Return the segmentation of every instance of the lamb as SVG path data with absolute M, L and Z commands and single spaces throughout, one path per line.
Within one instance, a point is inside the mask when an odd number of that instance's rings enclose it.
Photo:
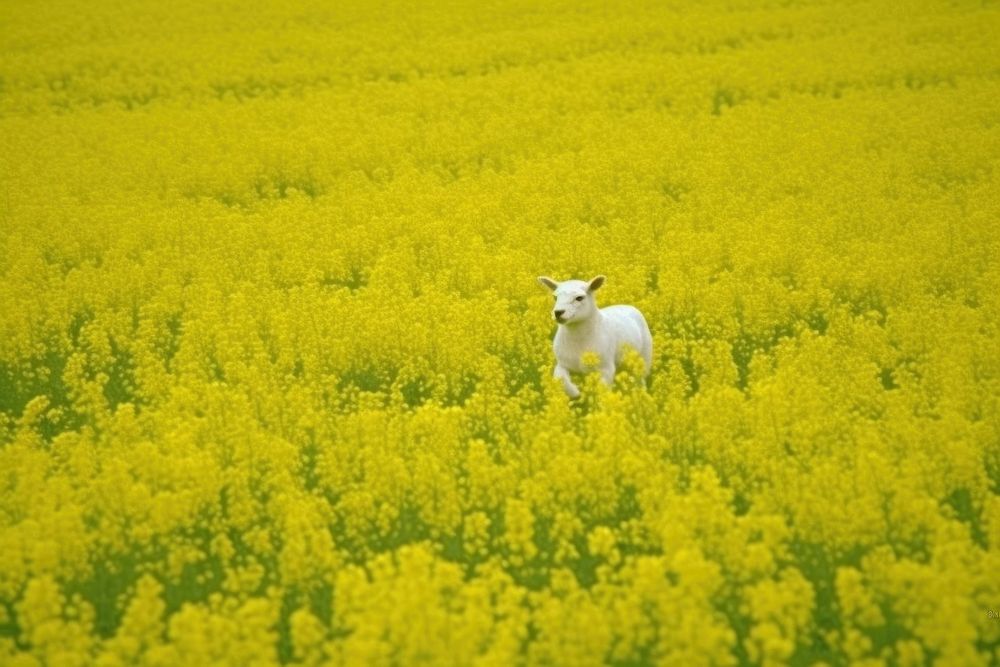
M 560 380 L 569 398 L 577 398 L 581 393 L 570 377 L 570 372 L 583 373 L 593 369 L 585 366 L 580 357 L 587 351 L 598 353 L 600 360 L 599 368 L 603 381 L 609 386 L 613 383 L 616 371 L 622 360 L 626 345 L 635 349 L 643 357 L 645 369 L 643 380 L 649 375 L 652 362 L 652 338 L 647 322 L 639 310 L 629 305 L 614 305 L 598 309 L 593 293 L 604 284 L 605 276 L 599 275 L 589 281 L 569 280 L 558 282 L 546 276 L 539 276 L 538 282 L 552 291 L 555 301 L 553 316 L 559 325 L 553 342 L 556 364 L 553 375 Z

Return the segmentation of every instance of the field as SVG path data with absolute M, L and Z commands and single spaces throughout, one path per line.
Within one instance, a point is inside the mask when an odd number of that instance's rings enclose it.
M 630 1 L 150 2 L 5 0 L 0 7 L 0 665 L 617 665 L 1000 665 L 1000 2 Z M 535 280 L 541 273 L 561 279 L 607 275 L 598 303 L 630 303 L 643 310 L 654 335 L 654 365 L 646 389 L 629 363 L 610 390 L 593 374 L 579 378 L 584 396 L 570 402 L 552 376 L 552 297 Z

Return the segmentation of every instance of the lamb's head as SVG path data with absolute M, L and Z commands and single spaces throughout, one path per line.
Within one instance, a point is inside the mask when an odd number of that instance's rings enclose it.
M 552 312 L 555 320 L 561 324 L 569 324 L 586 320 L 598 311 L 593 293 L 603 284 L 605 279 L 604 275 L 599 275 L 589 281 L 577 280 L 570 280 L 559 282 L 545 276 L 538 277 L 539 283 L 552 291 L 555 301 Z

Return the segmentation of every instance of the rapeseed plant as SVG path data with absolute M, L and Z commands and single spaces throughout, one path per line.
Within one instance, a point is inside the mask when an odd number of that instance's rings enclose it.
M 999 11 L 988 3 L 759 3 L 707 2 L 445 3 L 292 2 L 171 4 L 60 0 L 44 5 L 7 1 L 0 17 L 0 538 L 0 663 L 7 665 L 497 665 L 1000 664 L 1000 330 L 1000 113 Z M 592 372 L 579 379 L 583 397 L 570 403 L 551 376 L 552 308 L 535 275 L 586 276 L 607 274 L 604 300 L 634 304 L 646 315 L 656 343 L 647 387 L 638 355 L 629 355 L 610 389 Z

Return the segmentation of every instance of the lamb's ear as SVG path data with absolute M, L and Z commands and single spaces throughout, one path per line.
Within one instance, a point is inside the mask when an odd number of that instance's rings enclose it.
M 558 283 L 552 279 L 546 276 L 539 276 L 537 280 L 540 284 L 549 289 L 554 291 L 557 287 Z
M 600 288 L 603 284 L 605 280 L 605 275 L 598 275 L 590 280 L 588 284 L 588 291 L 593 292 Z

